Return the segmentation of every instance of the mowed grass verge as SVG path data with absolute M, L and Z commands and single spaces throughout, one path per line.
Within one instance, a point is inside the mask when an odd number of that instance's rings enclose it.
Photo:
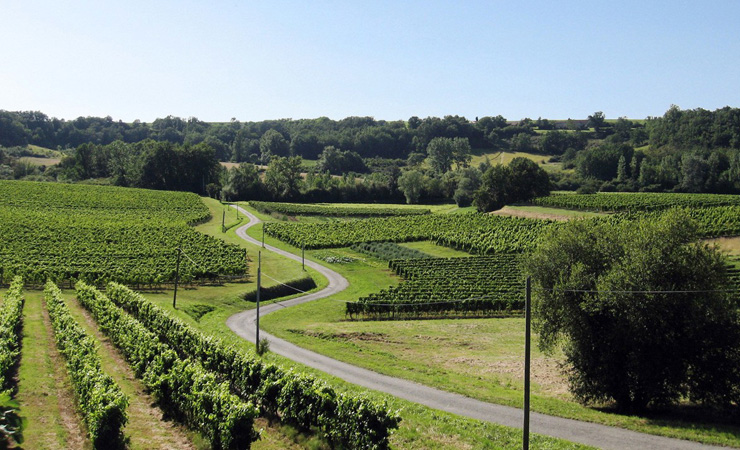
M 92 446 L 87 438 L 85 429 L 76 411 L 73 389 L 62 357 L 56 348 L 47 311 L 43 304 L 43 292 L 24 290 L 25 302 L 23 314 L 23 333 L 21 361 L 18 373 L 18 392 L 16 396 L 21 408 L 21 414 L 28 419 L 28 425 L 24 432 L 23 448 L 34 449 L 62 450 L 71 449 L 88 449 Z

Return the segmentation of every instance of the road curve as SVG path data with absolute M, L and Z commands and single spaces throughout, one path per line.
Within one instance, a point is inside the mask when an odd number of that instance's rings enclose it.
M 260 335 L 270 341 L 270 351 L 313 368 L 320 370 L 354 384 L 386 393 L 436 409 L 471 418 L 516 428 L 522 428 L 523 411 L 516 408 L 484 402 L 403 379 L 388 376 L 342 362 L 297 346 L 289 342 L 271 335 L 261 330 Z M 683 450 L 720 448 L 693 442 L 646 434 L 618 428 L 546 415 L 532 412 L 530 416 L 530 432 L 555 437 L 600 448 L 613 450 L 634 449 Z M 320 291 L 293 299 L 260 307 L 260 317 L 279 309 L 330 296 L 347 288 L 350 283 L 337 272 L 309 260 L 304 263 L 328 278 L 330 284 Z M 227 326 L 239 336 L 246 340 L 254 340 L 256 332 L 256 310 L 252 309 L 235 314 L 227 319 Z M 249 218 L 249 222 L 236 230 L 237 236 L 258 246 L 262 243 L 246 234 L 246 230 L 260 222 L 259 218 L 237 206 L 239 211 Z M 299 256 L 266 244 L 265 249 L 297 261 L 302 261 Z

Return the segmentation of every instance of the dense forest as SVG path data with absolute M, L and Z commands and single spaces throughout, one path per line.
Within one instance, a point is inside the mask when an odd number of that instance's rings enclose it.
M 194 118 L 183 119 L 171 116 L 148 123 L 115 121 L 111 118 L 82 117 L 68 121 L 51 118 L 42 113 L 0 111 L 0 178 L 77 181 L 94 179 L 117 185 L 192 191 L 231 200 L 241 198 L 354 201 L 381 200 L 417 202 L 454 200 L 461 205 L 474 203 L 481 209 L 489 209 L 505 201 L 524 200 L 516 192 L 543 192 L 540 173 L 522 161 L 505 170 L 486 159 L 472 166 L 473 155 L 494 155 L 498 152 L 519 152 L 542 157 L 530 158 L 549 165 L 550 188 L 585 191 L 656 191 L 740 193 L 740 109 L 727 107 L 713 111 L 701 109 L 683 110 L 673 105 L 663 116 L 637 120 L 609 120 L 599 111 L 584 120 L 523 119 L 511 122 L 501 116 L 468 119 L 458 116 L 411 118 L 405 121 L 384 121 L 366 117 L 270 120 L 258 122 L 207 123 Z M 22 162 L 29 145 L 58 150 L 65 154 L 60 165 L 43 169 Z M 531 177 L 511 172 L 537 174 L 539 186 L 515 186 Z M 226 170 L 219 165 L 219 160 L 246 164 Z

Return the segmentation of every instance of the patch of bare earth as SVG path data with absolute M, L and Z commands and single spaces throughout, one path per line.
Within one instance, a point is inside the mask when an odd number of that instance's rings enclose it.
M 124 432 L 129 440 L 129 448 L 150 449 L 175 449 L 192 450 L 197 449 L 188 437 L 183 427 L 171 421 L 163 420 L 163 413 L 155 404 L 154 398 L 146 392 L 144 385 L 137 379 L 127 362 L 107 337 L 100 332 L 94 320 L 86 310 L 78 308 L 85 321 L 82 325 L 100 342 L 101 346 L 98 351 L 111 359 L 114 363 L 103 361 L 103 368 L 120 386 L 129 399 L 129 405 L 127 409 L 129 420 Z
M 559 361 L 553 358 L 543 357 L 531 359 L 531 381 L 539 386 L 538 393 L 563 399 L 572 399 L 568 390 L 567 381 L 560 368 Z M 449 360 L 449 364 L 466 366 L 471 367 L 479 373 L 487 374 L 495 376 L 502 376 L 506 379 L 523 382 L 524 376 L 524 361 L 519 359 L 510 359 L 494 361 L 485 361 L 477 358 L 465 357 L 457 357 Z
M 735 237 L 723 237 L 712 239 L 705 240 L 708 244 L 716 244 L 721 250 L 734 255 L 740 255 L 740 235 Z
M 517 217 L 544 220 L 567 221 L 573 219 L 573 216 L 561 215 L 549 213 L 544 213 L 512 209 L 506 206 L 501 209 L 490 213 L 490 214 L 497 215 Z

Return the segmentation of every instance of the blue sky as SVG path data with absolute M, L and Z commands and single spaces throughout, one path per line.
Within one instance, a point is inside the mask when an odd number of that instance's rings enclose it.
M 740 2 L 618 1 L 614 2 L 382 1 L 141 1 L 111 2 L 0 0 L 0 110 L 39 110 L 51 116 L 68 119 L 84 116 L 111 116 L 116 120 L 149 122 L 169 114 L 211 121 L 330 117 L 367 116 L 389 120 L 448 115 L 480 116 L 500 114 L 511 120 L 542 117 L 554 119 L 581 118 L 600 110 L 609 118 L 626 117 L 638 119 L 661 115 L 674 103 L 684 109 L 740 106 Z

